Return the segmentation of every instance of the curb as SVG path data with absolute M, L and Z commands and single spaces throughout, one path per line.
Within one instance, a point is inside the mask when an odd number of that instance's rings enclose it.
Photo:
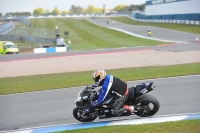
M 24 129 L 9 131 L 4 131 L 1 133 L 43 133 L 56 132 L 68 130 L 82 129 L 98 127 L 106 126 L 123 125 L 132 125 L 145 124 L 154 123 L 167 122 L 174 121 L 187 120 L 196 119 L 200 119 L 200 112 L 198 113 L 189 114 L 185 114 L 166 116 L 161 116 L 155 117 L 141 118 L 122 120 L 106 121 L 98 122 L 93 122 L 77 124 L 56 125 L 55 125 L 43 127 L 38 127 L 30 129 Z

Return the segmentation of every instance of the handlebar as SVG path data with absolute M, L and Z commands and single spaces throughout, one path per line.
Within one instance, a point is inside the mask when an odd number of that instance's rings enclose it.
M 93 86 L 94 88 L 100 86 L 96 84 L 92 84 L 92 88 Z
M 94 89 L 99 86 L 97 84 L 93 84 L 91 85 L 87 85 L 87 87 L 91 89 Z

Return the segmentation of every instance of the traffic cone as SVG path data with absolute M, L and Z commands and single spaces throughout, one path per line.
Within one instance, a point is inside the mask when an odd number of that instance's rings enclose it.
M 196 43 L 199 43 L 199 38 L 197 36 L 196 41 Z

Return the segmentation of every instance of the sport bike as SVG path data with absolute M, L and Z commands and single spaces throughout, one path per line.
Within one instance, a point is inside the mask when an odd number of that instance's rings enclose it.
M 96 119 L 97 117 L 102 118 L 106 118 L 117 117 L 113 115 L 112 116 L 111 109 L 116 99 L 115 93 L 111 93 L 104 99 L 103 103 L 97 106 L 92 110 L 91 109 L 92 105 L 90 104 L 98 98 L 97 91 L 96 91 L 94 86 L 92 85 L 87 85 L 79 92 L 75 101 L 75 106 L 73 110 L 73 115 L 76 120 L 83 122 L 90 122 Z M 143 117 L 145 117 L 152 116 L 158 112 L 160 106 L 158 100 L 154 97 L 150 95 L 146 94 L 147 93 L 153 90 L 155 87 L 152 82 L 143 82 L 145 83 L 136 84 L 138 85 L 129 88 L 128 98 L 124 105 L 127 105 L 134 106 L 134 110 L 133 113 L 138 116 Z M 125 111 L 120 115 L 122 116 L 126 116 L 127 112 Z

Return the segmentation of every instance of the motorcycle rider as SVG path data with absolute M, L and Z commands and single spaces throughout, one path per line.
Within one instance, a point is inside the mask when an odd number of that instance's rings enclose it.
M 98 98 L 96 101 L 92 102 L 92 106 L 94 107 L 101 104 L 108 95 L 112 93 L 116 98 L 116 100 L 114 104 L 112 110 L 111 108 L 111 113 L 114 115 L 119 116 L 125 111 L 127 111 L 127 113 L 125 114 L 129 115 L 133 113 L 134 107 L 132 106 L 124 105 L 124 102 L 127 100 L 129 91 L 126 83 L 120 79 L 111 75 L 107 74 L 106 73 L 105 71 L 101 69 L 98 69 L 94 71 L 92 75 L 95 82 L 95 87 L 100 86 L 102 86 L 102 88 L 97 91 Z
M 147 33 L 150 38 L 151 35 L 151 29 L 148 29 Z

